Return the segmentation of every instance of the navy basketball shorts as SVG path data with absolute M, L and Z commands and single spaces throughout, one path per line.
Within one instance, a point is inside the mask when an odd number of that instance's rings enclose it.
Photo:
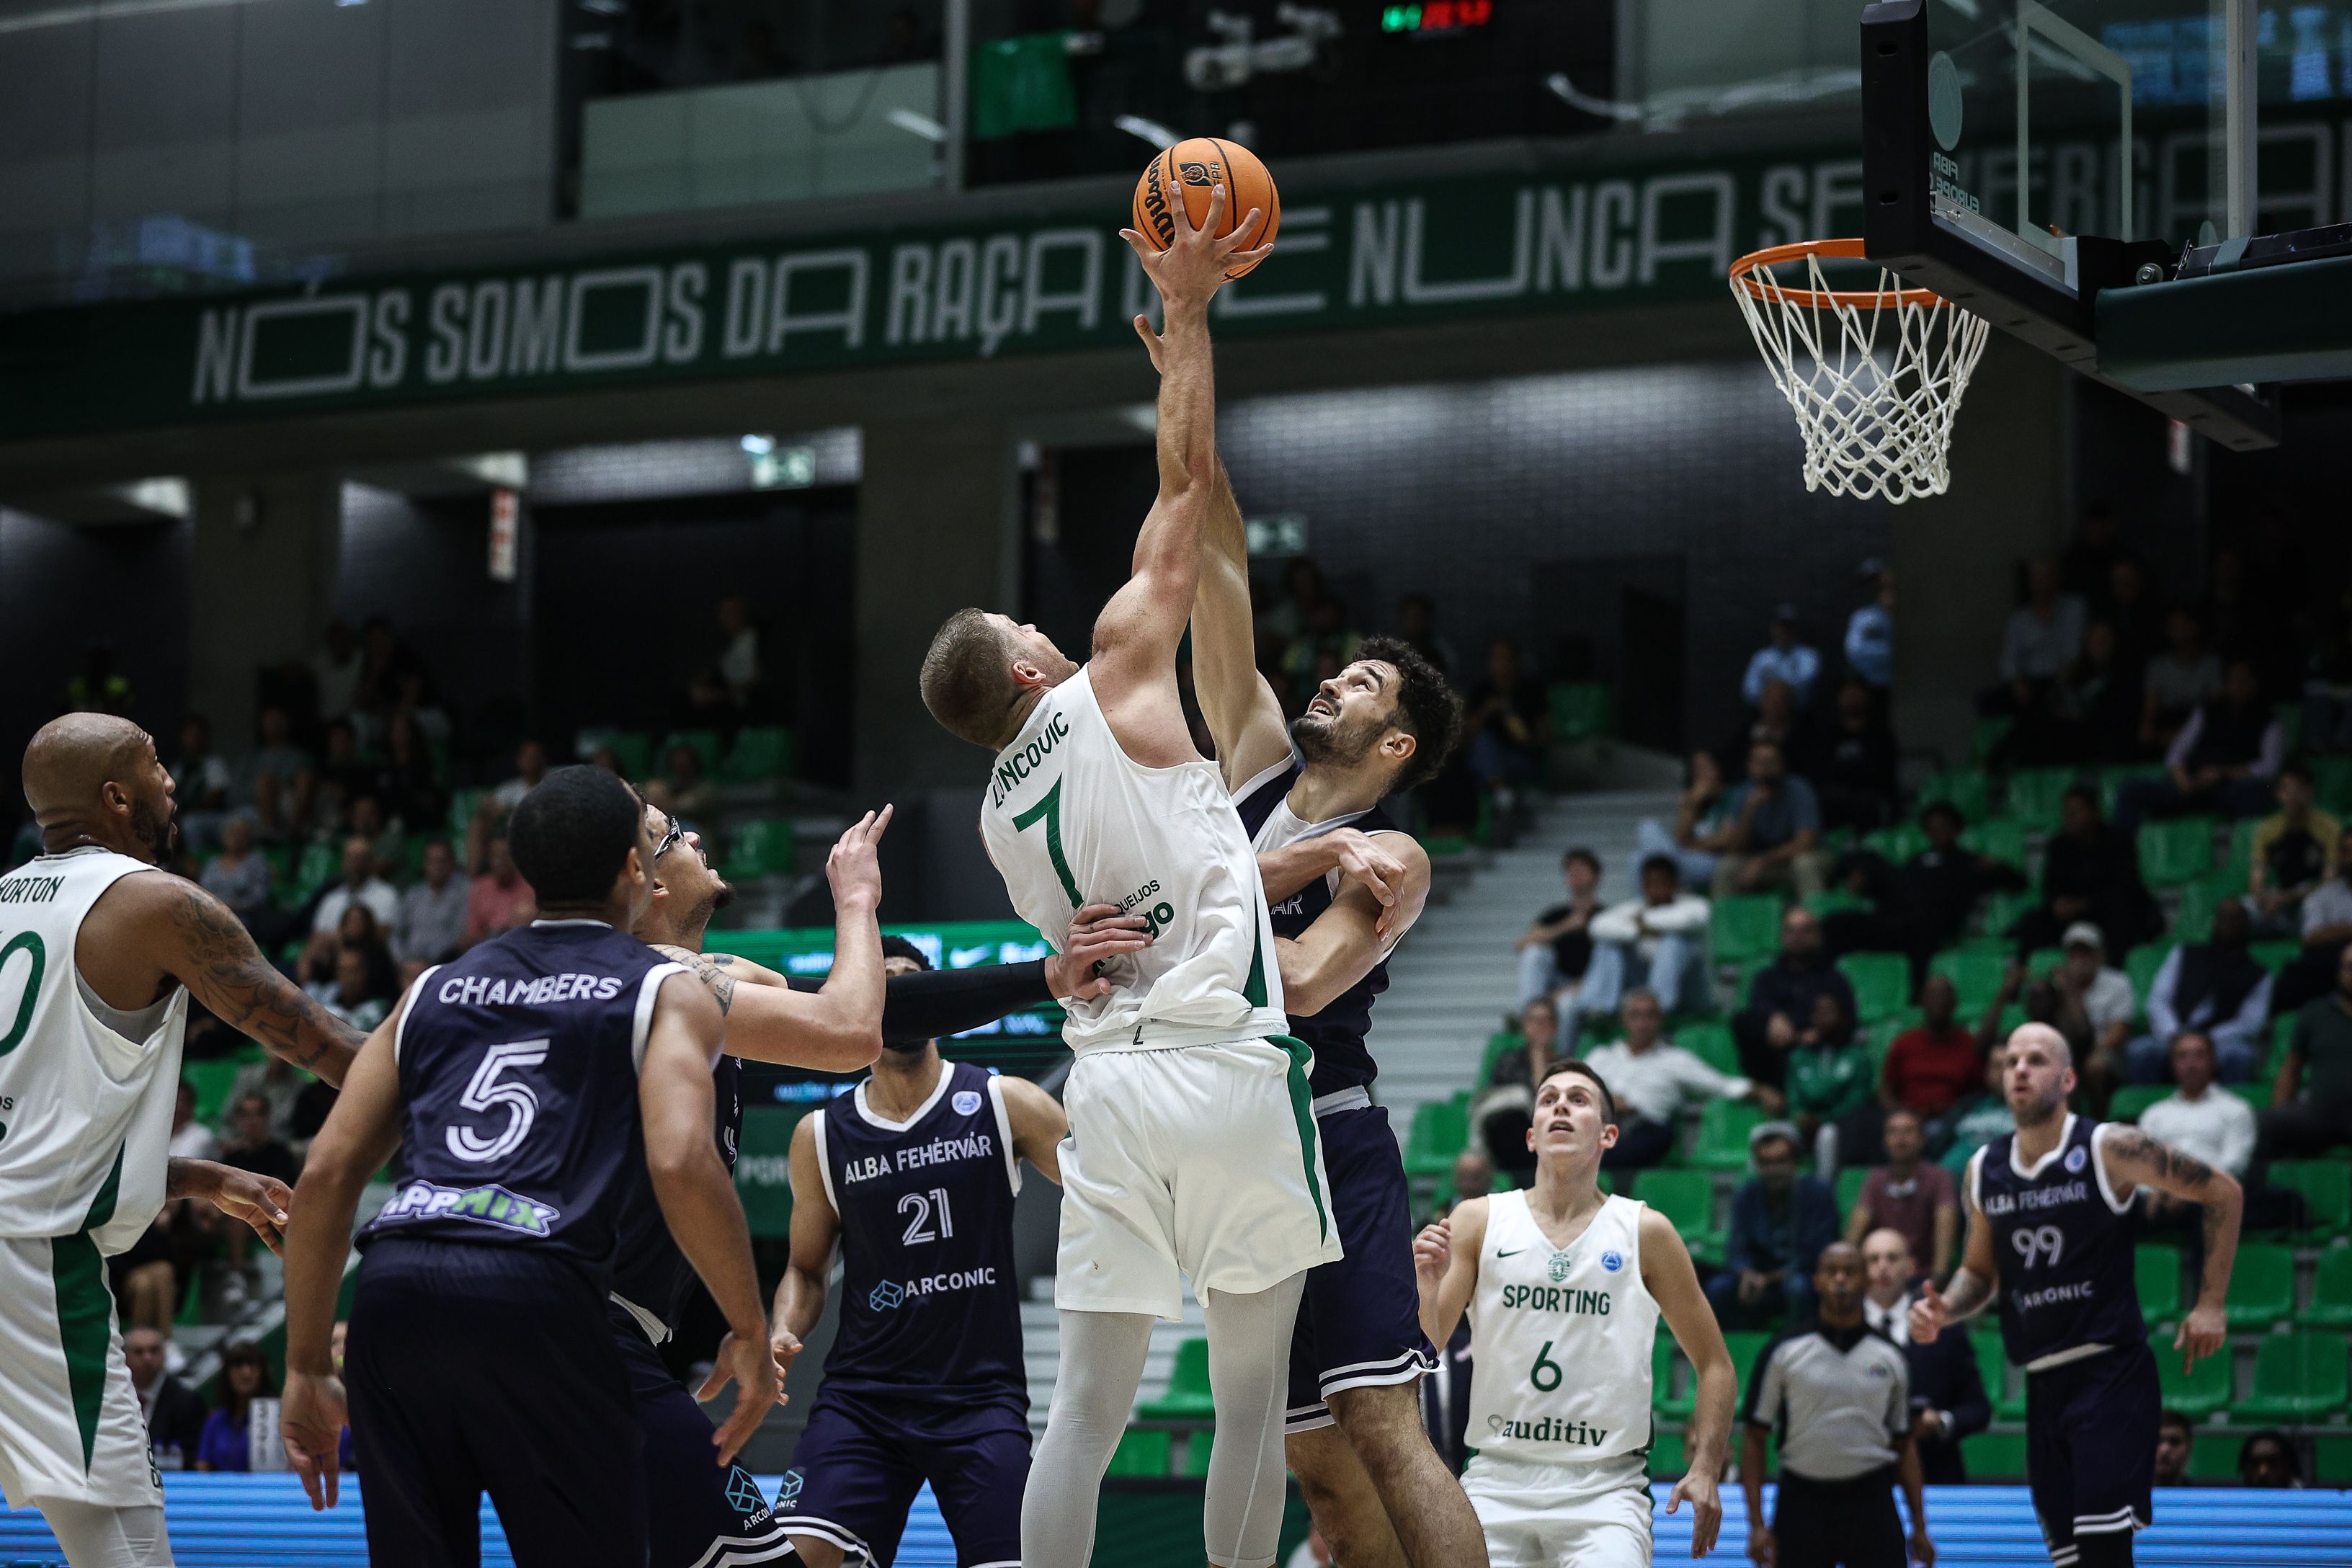
M 969 1403 L 940 1405 L 824 1388 L 821 1390 L 776 1498 L 776 1515 L 789 1534 L 815 1537 L 842 1548 L 845 1563 L 891 1568 L 916 1494 L 928 1479 L 956 1548 L 958 1568 L 1019 1568 L 1020 1515 L 1032 1454 L 1024 1394 L 976 1397 Z
M 646 1542 L 640 1428 L 601 1291 L 572 1265 L 525 1247 L 385 1238 L 370 1245 L 359 1273 L 349 1325 L 344 1373 L 371 1561 L 409 1568 L 478 1568 L 480 1495 L 489 1494 L 519 1568 L 644 1568 Z
M 2027 1376 L 2027 1471 L 2032 1501 L 2054 1568 L 2068 1568 L 2077 1561 L 2078 1536 L 2147 1529 L 2151 1516 L 2155 1445 L 2161 1396 L 2156 1363 L 2147 1343 L 2119 1347 Z
M 607 1319 L 627 1377 L 644 1444 L 643 1477 L 651 1568 L 693 1568 L 717 1563 L 742 1565 L 783 1562 L 791 1556 L 790 1543 L 754 1478 L 739 1465 L 718 1466 L 712 1418 L 670 1371 L 634 1316 L 609 1301 Z
M 1374 1385 L 1409 1384 L 1436 1367 L 1435 1352 L 1421 1326 L 1419 1293 L 1412 1255 L 1412 1228 L 1409 1186 L 1386 1108 L 1369 1105 L 1330 1112 L 1317 1119 L 1329 1185 L 1328 1205 L 1345 1252 L 1344 1258 L 1309 1270 L 1292 1341 L 1285 1432 L 1301 1433 L 1334 1424 L 1326 1401 L 1333 1392 Z

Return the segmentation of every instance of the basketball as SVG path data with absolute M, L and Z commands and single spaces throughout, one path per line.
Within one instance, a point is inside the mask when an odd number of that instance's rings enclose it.
M 1181 190 L 1190 220 L 1197 226 L 1206 221 L 1213 186 L 1221 180 L 1228 186 L 1226 221 L 1218 237 L 1232 233 L 1254 208 L 1263 211 L 1265 220 L 1255 245 L 1262 247 L 1274 241 L 1280 219 L 1280 197 L 1268 170 L 1256 155 L 1234 142 L 1212 138 L 1191 138 L 1165 150 L 1148 165 L 1138 184 L 1132 208 L 1133 226 L 1162 249 L 1173 242 L 1174 226 L 1162 192 Z M 1227 279 L 1239 279 L 1257 265 L 1255 261 L 1229 269 Z

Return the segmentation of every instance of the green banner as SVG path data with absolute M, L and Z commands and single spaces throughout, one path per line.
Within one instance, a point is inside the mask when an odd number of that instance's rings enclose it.
M 586 260 L 337 279 L 305 288 L 48 310 L 0 318 L 0 440 L 868 366 L 1132 345 L 1129 320 L 1153 301 L 1150 288 L 1119 235 L 1126 205 L 1090 203 L 942 226 L 599 256 Z M 1637 163 L 1611 147 L 1602 155 L 1508 173 L 1286 192 L 1276 255 L 1217 298 L 1216 328 L 1226 334 L 1312 331 L 1716 297 L 1734 257 L 1759 245 L 1860 227 L 1859 158 L 1797 153 Z
M 787 1105 L 744 1107 L 733 1177 L 752 1235 L 781 1237 L 789 1234 L 792 1207 L 789 1159 L 792 1133 L 803 1116 L 818 1107 L 815 1100 Z

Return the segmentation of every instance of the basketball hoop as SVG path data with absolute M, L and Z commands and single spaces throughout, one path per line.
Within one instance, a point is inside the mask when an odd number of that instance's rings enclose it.
M 1948 452 L 1955 415 L 1989 336 L 1989 323 L 1926 289 L 1905 289 L 1892 270 L 1881 267 L 1876 289 L 1840 291 L 1829 288 L 1821 261 L 1863 259 L 1863 240 L 1832 238 L 1780 246 L 1744 256 L 1730 267 L 1729 283 L 1775 383 L 1795 414 L 1806 445 L 1803 470 L 1807 489 L 1865 499 L 1883 496 L 1892 503 L 1944 493 L 1949 485 Z M 1794 273 L 1800 260 L 1804 269 L 1801 288 Z

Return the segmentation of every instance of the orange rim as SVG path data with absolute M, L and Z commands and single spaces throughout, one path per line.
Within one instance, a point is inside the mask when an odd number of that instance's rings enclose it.
M 1807 308 L 1884 308 L 1889 304 L 1926 308 L 1945 303 L 1941 296 L 1927 289 L 1826 291 L 1784 287 L 1776 280 L 1769 289 L 1751 274 L 1759 269 L 1769 269 L 1781 263 L 1808 257 L 1841 259 L 1866 259 L 1864 240 L 1855 238 L 1801 241 L 1761 249 L 1740 258 L 1728 268 L 1731 279 L 1759 301 L 1784 300 Z

